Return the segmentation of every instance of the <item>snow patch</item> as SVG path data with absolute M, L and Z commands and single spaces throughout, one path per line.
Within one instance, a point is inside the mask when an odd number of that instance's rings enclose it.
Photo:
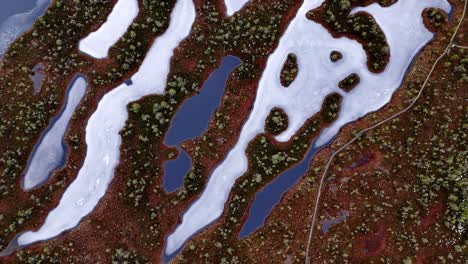
M 98 30 L 91 33 L 79 42 L 79 50 L 97 59 L 107 58 L 109 50 L 125 33 L 139 12 L 138 0 L 118 0 L 107 19 Z
M 246 3 L 250 1 L 251 0 L 225 0 L 225 3 L 227 16 L 231 16 L 242 8 Z

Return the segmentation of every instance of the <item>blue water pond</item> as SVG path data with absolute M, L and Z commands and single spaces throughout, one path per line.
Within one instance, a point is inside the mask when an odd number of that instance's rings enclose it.
M 170 160 L 166 161 L 163 165 L 166 177 L 164 177 L 163 187 L 167 192 L 172 192 L 179 188 L 183 185 L 184 176 L 191 170 L 192 162 L 190 156 L 179 146 L 177 146 L 179 153 L 178 157 L 174 160 Z
M 313 143 L 308 151 L 305 158 L 295 166 L 287 170 L 281 174 L 264 188 L 260 191 L 256 193 L 254 200 L 250 208 L 248 217 L 241 229 L 239 236 L 241 238 L 245 237 L 251 234 L 265 224 L 265 220 L 273 208 L 279 203 L 281 198 L 308 170 L 312 159 L 316 153 L 333 141 L 332 139 L 330 142 L 321 146 L 315 146 Z
M 163 186 L 166 191 L 170 192 L 174 191 L 182 186 L 184 177 L 188 172 L 192 166 L 192 161 L 188 154 L 180 148 L 180 144 L 189 139 L 199 137 L 206 130 L 213 115 L 220 103 L 224 92 L 227 79 L 230 73 L 241 63 L 240 59 L 234 56 L 225 56 L 222 61 L 220 67 L 213 72 L 206 81 L 198 94 L 186 100 L 175 114 L 164 140 L 164 144 L 168 146 L 177 146 L 179 150 L 179 156 L 174 160 L 167 161 L 163 164 L 164 168 Z

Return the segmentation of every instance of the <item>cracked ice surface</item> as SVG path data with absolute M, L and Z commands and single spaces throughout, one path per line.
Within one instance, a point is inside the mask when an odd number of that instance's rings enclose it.
M 250 1 L 251 0 L 225 0 L 225 3 L 227 16 L 231 16 L 236 12 L 240 10 L 246 3 Z
M 79 50 L 95 58 L 99 59 L 106 58 L 109 50 L 125 33 L 139 12 L 138 0 L 119 0 L 113 8 L 107 19 L 98 30 L 91 33 L 79 42 Z
M 58 117 L 51 121 L 51 123 L 44 133 L 45 133 L 32 154 L 31 159 L 24 177 L 23 187 L 26 191 L 36 187 L 46 180 L 47 180 L 53 171 L 58 168 L 64 159 L 65 151 L 63 142 L 63 138 L 68 126 L 70 120 L 76 108 L 85 94 L 87 85 L 85 77 L 79 76 L 74 79 L 71 87 L 67 93 L 67 97 L 63 107 Z
M 133 85 L 122 84 L 105 95 L 99 103 L 97 109 L 90 118 L 86 127 L 87 154 L 83 165 L 76 178 L 64 193 L 57 207 L 50 212 L 45 221 L 38 231 L 28 231 L 19 236 L 17 243 L 21 246 L 52 238 L 67 230 L 77 226 L 81 219 L 91 212 L 105 193 L 114 174 L 114 170 L 119 161 L 119 151 L 121 140 L 119 133 L 128 117 L 126 106 L 131 102 L 151 94 L 164 94 L 166 81 L 173 51 L 188 34 L 195 19 L 195 8 L 192 0 L 178 0 L 172 13 L 169 27 L 163 35 L 157 37 L 138 71 L 132 78 Z
M 325 28 L 315 22 L 307 20 L 305 16 L 306 12 L 319 6 L 324 1 L 316 0 L 305 0 L 298 13 L 281 38 L 278 47 L 268 60 L 266 68 L 260 80 L 254 107 L 240 134 L 238 142 L 230 151 L 223 162 L 214 170 L 201 196 L 183 215 L 182 222 L 167 239 L 166 255 L 170 255 L 178 250 L 194 234 L 218 218 L 222 213 L 230 191 L 236 179 L 246 172 L 248 163 L 245 151 L 248 144 L 255 136 L 263 131 L 265 120 L 272 108 L 277 107 L 283 108 L 289 117 L 289 128 L 275 138 L 279 141 L 287 141 L 294 135 L 307 119 L 319 111 L 324 98 L 331 92 L 338 92 L 344 97 L 338 119 L 329 127 L 325 129 L 317 141 L 317 146 L 322 145 L 333 137 L 343 125 L 380 108 L 389 101 L 393 93 L 400 85 L 407 69 L 415 56 L 434 35 L 424 27 L 421 14 L 425 7 L 438 7 L 448 12 L 451 8 L 447 0 L 401 0 L 390 7 L 383 8 L 376 4 L 363 8 L 355 9 L 354 11 L 366 11 L 373 15 L 385 34 L 390 47 L 391 57 L 385 71 L 379 74 L 374 74 L 368 71 L 366 63 L 366 55 L 360 44 L 347 38 L 334 39 Z M 297 54 L 299 70 L 298 75 L 292 84 L 286 89 L 280 84 L 280 73 L 287 56 L 291 52 Z M 355 71 L 360 77 L 360 83 L 348 94 L 338 88 L 338 82 Z M 343 53 L 344 58 L 337 63 L 332 63 L 328 56 L 334 49 Z

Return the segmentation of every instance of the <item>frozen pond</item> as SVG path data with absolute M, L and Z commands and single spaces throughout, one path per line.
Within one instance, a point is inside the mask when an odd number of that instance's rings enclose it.
M 33 24 L 40 16 L 44 14 L 51 1 L 52 0 L 4 0 L 0 2 L 0 59 L 13 41 L 23 33 L 32 28 Z
M 289 127 L 275 138 L 281 142 L 288 141 L 309 118 L 318 112 L 325 97 L 332 92 L 340 93 L 343 97 L 338 119 L 322 132 L 316 142 L 316 146 L 320 147 L 333 138 L 342 126 L 384 106 L 390 99 L 393 93 L 401 84 L 407 69 L 416 55 L 434 35 L 424 27 L 421 14 L 426 7 L 438 7 L 448 12 L 451 8 L 446 0 L 431 0 L 427 1 L 413 0 L 399 1 L 387 9 L 375 4 L 359 9 L 369 12 L 376 20 L 385 34 L 390 48 L 391 58 L 384 72 L 377 74 L 369 72 L 366 63 L 366 54 L 360 44 L 347 38 L 334 39 L 324 27 L 306 18 L 305 13 L 319 6 L 324 1 L 318 0 L 305 0 L 295 17 L 280 40 L 278 47 L 268 60 L 265 71 L 261 77 L 253 109 L 241 132 L 237 143 L 213 172 L 200 198 L 193 203 L 183 215 L 182 222 L 168 238 L 165 254 L 170 255 L 175 252 L 194 234 L 215 220 L 221 215 L 234 182 L 247 171 L 247 159 L 245 151 L 249 142 L 258 134 L 264 132 L 264 121 L 273 107 L 283 108 L 289 119 Z M 294 82 L 286 89 L 280 84 L 280 72 L 289 52 L 297 55 L 299 72 Z M 338 88 L 338 83 L 351 73 L 358 73 L 361 81 L 353 90 L 347 93 Z M 343 59 L 336 63 L 329 61 L 329 55 L 334 49 L 343 53 Z
M 189 139 L 195 138 L 201 135 L 207 128 L 214 112 L 219 105 L 224 93 L 226 82 L 229 75 L 241 62 L 239 58 L 232 56 L 226 56 L 222 61 L 220 67 L 213 72 L 202 87 L 200 93 L 184 101 L 182 105 L 175 115 L 171 122 L 171 125 L 165 137 L 164 144 L 171 146 L 177 145 L 180 153 L 176 160 L 169 160 L 164 163 L 164 177 L 163 186 L 167 192 L 171 192 L 182 186 L 184 177 L 190 169 L 192 164 L 190 157 L 184 152 L 180 146 L 181 143 Z
M 115 88 L 105 95 L 99 103 L 96 110 L 89 119 L 86 128 L 86 136 L 87 152 L 83 165 L 75 179 L 64 193 L 56 208 L 51 211 L 46 218 L 44 224 L 36 231 L 28 231 L 18 236 L 17 242 L 20 247 L 43 240 L 52 238 L 67 230 L 76 227 L 82 219 L 91 212 L 105 193 L 109 184 L 113 177 L 115 168 L 119 162 L 121 138 L 119 133 L 124 126 L 128 117 L 127 108 L 128 104 L 150 94 L 164 94 L 167 76 L 173 51 L 190 32 L 195 18 L 195 8 L 192 0 L 178 0 L 172 12 L 169 27 L 165 33 L 157 37 L 139 69 L 131 78 L 133 84 L 129 85 L 124 83 Z
M 86 92 L 87 82 L 83 75 L 78 74 L 73 79 L 67 89 L 64 103 L 58 115 L 53 118 L 46 129 L 43 133 L 39 141 L 34 148 L 28 163 L 22 186 L 24 190 L 29 190 L 38 186 L 46 181 L 55 170 L 63 166 L 66 158 L 67 147 L 64 143 L 64 135 L 75 110 L 81 101 Z
M 113 8 L 107 19 L 97 31 L 91 33 L 79 42 L 79 50 L 95 58 L 100 59 L 107 57 L 109 49 L 123 36 L 137 15 L 139 10 L 138 1 L 136 0 L 118 0 L 116 4 Z

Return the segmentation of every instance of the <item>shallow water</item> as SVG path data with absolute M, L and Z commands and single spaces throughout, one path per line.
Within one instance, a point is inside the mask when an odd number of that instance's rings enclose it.
M 64 140 L 64 135 L 68 127 L 70 121 L 76 108 L 81 101 L 85 94 L 87 85 L 86 80 L 83 75 L 77 74 L 72 80 L 67 88 L 64 102 L 59 114 L 52 119 L 35 146 L 28 162 L 22 186 L 24 190 L 29 190 L 37 187 L 49 179 L 52 173 L 57 169 L 64 166 L 67 150 Z
M 349 216 L 349 212 L 345 210 L 339 210 L 335 218 L 321 220 L 321 230 L 323 234 L 326 234 L 329 230 L 329 229 L 338 224 L 344 221 Z

